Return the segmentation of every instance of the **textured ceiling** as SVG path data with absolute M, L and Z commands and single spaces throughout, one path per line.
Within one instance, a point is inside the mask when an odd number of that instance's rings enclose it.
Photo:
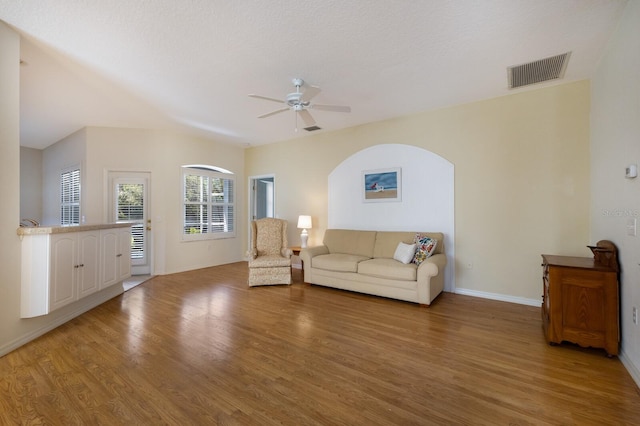
M 537 85 L 532 88 L 590 78 L 627 1 L 623 0 L 365 0 L 355 1 L 333 0 L 159 0 L 149 1 L 127 0 L 0 0 L 0 18 L 22 34 L 21 99 L 21 145 L 40 149 L 87 125 L 153 128 L 176 128 L 214 139 L 245 145 L 256 145 L 308 135 L 305 130 L 296 131 L 293 111 L 261 119 L 255 117 L 278 108 L 278 104 L 248 97 L 249 92 L 281 99 L 294 90 L 290 80 L 296 76 L 323 89 L 314 102 L 352 106 L 351 114 L 311 110 L 319 126 L 325 131 L 513 93 L 507 89 L 507 67 L 571 51 L 571 58 L 563 80 Z

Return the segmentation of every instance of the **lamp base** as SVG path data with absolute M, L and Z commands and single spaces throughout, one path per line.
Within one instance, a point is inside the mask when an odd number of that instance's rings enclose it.
M 307 247 L 308 235 L 307 231 L 305 228 L 300 235 L 301 239 L 301 248 L 305 248 Z

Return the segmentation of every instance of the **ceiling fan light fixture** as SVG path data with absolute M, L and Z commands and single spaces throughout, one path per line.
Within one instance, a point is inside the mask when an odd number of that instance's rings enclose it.
M 320 91 L 319 87 L 307 84 L 307 89 L 302 93 L 299 88 L 304 85 L 304 80 L 295 77 L 292 82 L 296 88 L 296 92 L 287 94 L 284 100 L 253 94 L 249 94 L 250 97 L 261 99 L 285 105 L 285 107 L 259 116 L 257 118 L 264 118 L 272 116 L 291 109 L 295 112 L 295 130 L 297 133 L 298 127 L 297 123 L 298 114 L 305 124 L 304 130 L 313 131 L 322 129 L 315 125 L 315 121 L 308 110 L 314 108 L 326 111 L 341 112 L 351 112 L 351 108 L 347 106 L 333 105 L 328 105 L 312 104 L 311 101 Z

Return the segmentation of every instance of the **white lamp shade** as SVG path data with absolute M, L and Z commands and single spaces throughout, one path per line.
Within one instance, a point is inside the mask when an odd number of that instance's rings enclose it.
M 311 229 L 312 227 L 312 221 L 311 216 L 307 215 L 300 215 L 298 219 L 298 221 L 297 228 L 304 229 Z

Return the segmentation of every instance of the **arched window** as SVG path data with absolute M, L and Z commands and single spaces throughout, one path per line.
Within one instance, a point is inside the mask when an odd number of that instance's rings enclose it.
M 183 175 L 183 240 L 193 240 L 235 237 L 235 177 L 230 171 L 217 167 L 205 165 L 188 165 L 182 167 Z

